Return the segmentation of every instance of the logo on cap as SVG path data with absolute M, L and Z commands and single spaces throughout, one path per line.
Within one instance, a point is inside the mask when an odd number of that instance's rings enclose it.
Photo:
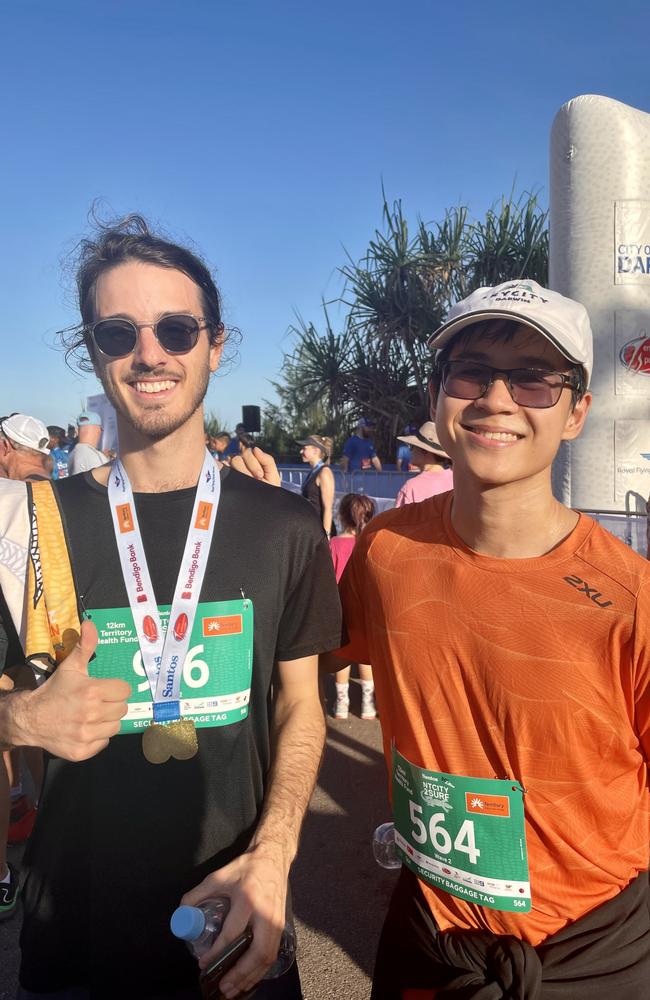
M 500 287 L 494 292 L 483 297 L 496 302 L 503 301 L 514 301 L 522 303 L 526 303 L 538 301 L 546 304 L 549 300 L 535 293 L 531 285 L 523 282 L 518 282 L 504 287 Z

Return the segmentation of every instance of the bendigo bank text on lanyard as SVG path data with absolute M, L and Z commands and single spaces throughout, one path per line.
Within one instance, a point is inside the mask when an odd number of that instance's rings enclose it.
M 109 478 L 108 493 L 122 573 L 136 630 L 144 668 L 151 689 L 153 704 L 153 722 L 143 734 L 144 756 L 154 764 L 168 759 L 171 750 L 178 760 L 193 757 L 198 748 L 194 722 L 180 716 L 180 689 L 183 666 L 190 640 L 212 541 L 220 493 L 219 471 L 212 456 L 206 450 L 172 603 L 167 631 L 163 632 L 157 603 L 149 572 L 132 491 L 127 475 L 119 459 L 114 462 Z

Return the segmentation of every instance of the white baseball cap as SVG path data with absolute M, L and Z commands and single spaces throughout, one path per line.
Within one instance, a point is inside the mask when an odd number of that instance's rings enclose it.
M 50 454 L 48 446 L 50 436 L 46 426 L 37 418 L 19 413 L 14 413 L 0 421 L 0 429 L 3 435 L 15 443 L 40 452 L 46 455 Z
M 548 340 L 569 360 L 583 367 L 585 374 L 585 386 L 589 385 L 593 367 L 593 339 L 588 313 L 583 305 L 554 291 L 545 288 L 532 280 L 522 279 L 479 288 L 451 308 L 445 321 L 428 340 L 428 347 L 439 351 L 452 340 L 454 336 L 469 325 L 489 319 L 503 319 L 519 321 L 538 331 Z

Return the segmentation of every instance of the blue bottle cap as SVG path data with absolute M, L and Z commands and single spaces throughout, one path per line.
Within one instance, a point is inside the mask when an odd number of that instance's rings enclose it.
M 177 908 L 172 915 L 170 922 L 171 931 L 178 938 L 187 941 L 194 941 L 199 938 L 205 929 L 206 922 L 204 913 L 200 908 L 184 905 Z

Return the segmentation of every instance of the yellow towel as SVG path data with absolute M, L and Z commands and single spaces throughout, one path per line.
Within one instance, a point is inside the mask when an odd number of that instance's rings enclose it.
M 43 481 L 31 483 L 33 503 L 27 586 L 28 590 L 25 652 L 28 662 L 35 662 L 39 669 L 49 672 L 67 656 L 78 640 L 80 631 L 80 622 L 77 607 L 77 598 L 61 516 L 51 483 Z

